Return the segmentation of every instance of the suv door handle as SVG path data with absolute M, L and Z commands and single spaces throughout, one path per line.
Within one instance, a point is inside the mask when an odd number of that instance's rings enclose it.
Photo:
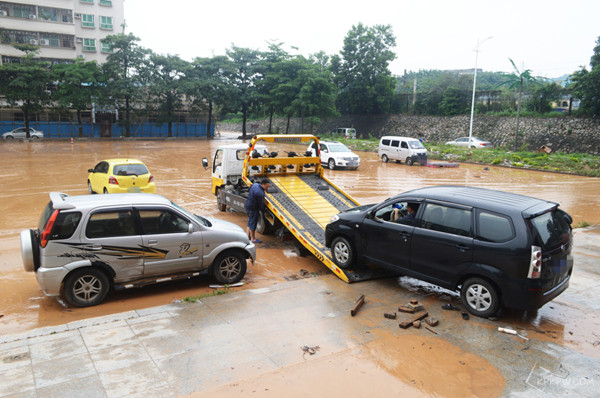
M 472 249 L 469 246 L 461 244 L 458 244 L 454 246 L 458 249 L 459 249 L 460 252 L 464 252 Z
M 102 250 L 102 245 L 100 245 L 94 244 L 96 245 L 91 245 L 93 246 L 89 249 L 92 250 L 97 251 Z
M 149 240 L 148 243 L 148 245 L 155 245 L 157 244 L 157 240 Z

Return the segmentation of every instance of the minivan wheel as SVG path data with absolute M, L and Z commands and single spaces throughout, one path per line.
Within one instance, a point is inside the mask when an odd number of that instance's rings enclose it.
M 485 318 L 494 315 L 498 310 L 500 306 L 498 294 L 496 288 L 486 280 L 481 278 L 470 278 L 463 283 L 461 290 L 461 299 L 463 304 L 469 312 L 476 316 L 483 317 Z
M 76 270 L 69 274 L 65 280 L 64 287 L 64 299 L 71 305 L 77 307 L 87 307 L 99 304 L 104 300 L 109 290 L 109 280 L 105 273 L 95 268 L 81 268 Z
M 336 265 L 343 269 L 347 269 L 353 264 L 355 256 L 351 245 L 347 239 L 343 237 L 338 237 L 333 240 L 331 247 L 331 253 L 334 261 Z
M 328 163 L 328 167 L 330 170 L 334 170 L 336 166 L 335 160 L 333 159 L 329 159 Z
M 246 258 L 238 251 L 228 251 L 220 254 L 213 263 L 212 273 L 215 279 L 222 284 L 232 284 L 240 281 L 244 276 L 246 272 Z
M 411 166 L 413 165 L 413 161 L 411 157 L 407 157 L 405 163 L 407 164 L 405 165 Z
M 384 153 L 381 157 L 383 163 L 387 163 L 389 160 L 388 156 L 385 154 Z

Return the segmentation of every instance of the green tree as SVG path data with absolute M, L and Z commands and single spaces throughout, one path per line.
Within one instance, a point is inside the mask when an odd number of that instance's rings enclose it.
M 151 54 L 147 66 L 147 71 L 148 81 L 146 86 L 150 97 L 151 109 L 158 112 L 158 116 L 156 120 L 159 125 L 164 123 L 168 123 L 168 137 L 172 137 L 172 124 L 177 118 L 176 113 L 183 108 L 183 103 L 182 99 L 184 91 L 184 84 L 185 72 L 189 63 L 174 55 L 164 55 Z
M 260 52 L 252 49 L 237 47 L 232 45 L 231 49 L 227 49 L 226 53 L 232 64 L 232 72 L 229 76 L 229 82 L 234 92 L 233 100 L 230 104 L 232 108 L 242 111 L 242 137 L 246 139 L 246 123 L 249 111 L 256 104 L 258 91 L 257 90 L 256 81 L 258 77 L 257 66 L 260 60 Z
M 560 85 L 554 82 L 551 83 L 542 84 L 539 86 L 534 88 L 531 92 L 531 98 L 527 104 L 527 110 L 534 111 L 541 113 L 552 112 L 552 101 L 558 101 L 565 92 L 565 89 Z
M 69 64 L 58 64 L 53 67 L 53 71 L 56 77 L 56 90 L 53 95 L 59 107 L 63 109 L 75 109 L 77 117 L 79 137 L 83 137 L 83 129 L 81 112 L 91 108 L 93 102 L 98 101 L 100 93 L 101 75 L 101 71 L 95 61 L 87 62 L 77 59 L 75 63 Z
M 581 99 L 581 112 L 587 115 L 596 117 L 600 115 L 600 35 L 596 42 L 590 62 L 591 70 L 589 71 L 584 67 L 574 73 L 571 77 L 571 82 L 570 87 L 575 97 Z
M 119 110 L 120 119 L 119 124 L 125 128 L 125 136 L 131 136 L 131 120 L 132 104 L 143 100 L 145 91 L 143 88 L 148 78 L 141 74 L 146 69 L 145 67 L 150 50 L 140 47 L 137 43 L 140 39 L 132 34 L 127 34 L 122 33 L 114 35 L 110 35 L 103 39 L 102 42 L 109 45 L 113 52 L 107 57 L 107 61 L 102 65 L 104 74 L 106 81 L 105 92 L 105 100 L 116 103 Z
M 343 113 L 364 114 L 378 114 L 389 110 L 389 105 L 393 95 L 395 82 L 388 68 L 391 61 L 395 59 L 395 53 L 390 49 L 397 44 L 390 25 L 376 25 L 368 28 L 360 23 L 350 30 L 344 40 L 344 45 L 340 55 L 332 56 L 331 69 L 335 76 L 335 81 L 340 91 L 338 98 L 338 107 Z
M 516 128 L 515 132 L 514 151 L 518 151 L 518 140 L 519 126 L 521 107 L 523 88 L 525 83 L 532 83 L 537 84 L 537 79 L 532 76 L 530 68 L 522 71 L 518 69 L 512 59 L 509 59 L 513 67 L 513 73 L 508 74 L 504 74 L 506 80 L 502 85 L 507 85 L 511 89 L 518 87 L 519 91 L 518 95 L 517 112 Z
M 289 53 L 282 49 L 283 43 L 277 43 L 269 42 L 269 51 L 262 53 L 261 58 L 257 65 L 256 69 L 260 77 L 256 82 L 257 88 L 257 96 L 259 101 L 268 109 L 269 119 L 268 133 L 272 133 L 272 121 L 273 117 L 276 112 L 281 112 L 283 108 L 279 98 L 270 94 L 272 90 L 282 83 L 281 78 L 281 66 L 290 59 Z
M 184 90 L 188 98 L 192 103 L 195 108 L 208 111 L 207 132 L 211 131 L 212 122 L 214 107 L 225 104 L 232 99 L 232 89 L 227 83 L 226 77 L 233 74 L 233 66 L 227 57 L 223 56 L 217 56 L 210 58 L 195 58 L 186 71 L 186 78 L 184 81 Z
M 23 113 L 26 131 L 26 137 L 30 139 L 29 126 L 29 120 L 31 115 L 42 109 L 42 107 L 50 102 L 51 98 L 49 88 L 53 82 L 53 78 L 48 61 L 47 63 L 34 58 L 40 48 L 26 44 L 14 45 L 14 47 L 26 54 L 21 57 L 21 63 L 5 63 L 0 66 L 0 92 L 11 106 L 18 105 Z
M 445 89 L 439 106 L 444 116 L 451 116 L 458 115 L 464 113 L 467 108 L 468 95 L 465 91 L 454 86 L 452 86 Z

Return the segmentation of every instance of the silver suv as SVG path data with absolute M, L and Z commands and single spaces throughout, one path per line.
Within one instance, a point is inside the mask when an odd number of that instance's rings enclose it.
M 256 248 L 239 226 L 225 221 L 194 215 L 161 196 L 152 194 L 127 194 L 70 196 L 66 194 L 53 192 L 40 220 L 38 228 L 20 232 L 23 263 L 26 271 L 35 273 L 39 284 L 47 296 L 62 296 L 71 306 L 82 307 L 97 305 L 102 302 L 111 288 L 120 289 L 136 287 L 159 282 L 192 277 L 206 270 L 221 284 L 231 284 L 240 281 L 246 272 L 248 258 L 253 263 L 256 256 Z

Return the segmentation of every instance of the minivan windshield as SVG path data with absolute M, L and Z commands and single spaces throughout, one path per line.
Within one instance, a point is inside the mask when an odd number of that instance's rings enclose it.
M 415 141 L 409 141 L 408 143 L 410 147 L 410 148 L 415 149 L 423 149 L 425 148 L 421 142 L 417 140 L 413 140 Z
M 551 249 L 568 242 L 570 238 L 571 228 L 562 212 L 558 210 L 553 210 L 555 211 L 548 212 L 536 217 L 531 220 L 536 231 L 543 249 Z

